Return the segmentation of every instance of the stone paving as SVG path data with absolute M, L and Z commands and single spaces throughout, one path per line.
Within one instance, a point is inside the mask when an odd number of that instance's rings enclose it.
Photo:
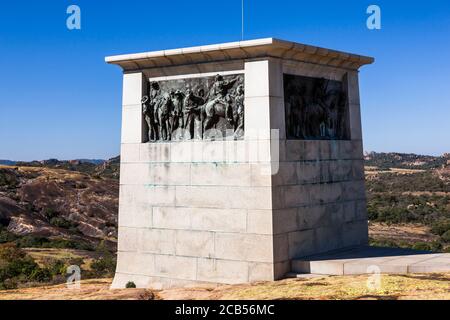
M 433 253 L 406 249 L 386 248 L 364 246 L 340 251 L 336 251 L 331 253 L 306 257 L 292 262 L 292 270 L 296 273 L 307 273 L 329 275 L 352 275 L 376 273 L 376 272 L 394 274 L 421 273 L 450 272 L 450 253 Z

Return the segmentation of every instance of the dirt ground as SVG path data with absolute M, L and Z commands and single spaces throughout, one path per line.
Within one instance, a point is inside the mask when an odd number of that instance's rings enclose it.
M 378 286 L 368 286 L 368 283 L 377 283 L 372 276 L 367 275 L 357 276 L 329 276 L 301 279 L 290 279 L 279 281 L 237 285 L 226 285 L 215 287 L 208 287 L 173 289 L 157 291 L 138 289 L 122 289 L 110 290 L 111 279 L 83 280 L 79 289 L 69 289 L 64 285 L 60 285 L 4 291 L 0 291 L 0 300 L 152 300 L 156 299 L 173 300 L 183 299 L 192 300 L 251 300 L 255 299 L 270 300 L 282 299 L 319 300 L 365 300 L 369 299 L 386 300 L 394 300 L 441 299 L 450 300 L 450 274 L 423 274 L 421 275 L 381 275 Z
M 374 239 L 390 239 L 398 241 L 402 241 L 414 243 L 415 242 L 430 242 L 438 240 L 439 236 L 432 234 L 429 227 L 419 224 L 394 224 L 396 225 L 381 223 L 375 223 L 371 222 L 369 225 L 369 236 Z

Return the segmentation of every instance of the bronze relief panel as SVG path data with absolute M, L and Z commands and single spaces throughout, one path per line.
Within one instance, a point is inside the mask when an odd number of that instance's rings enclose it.
M 226 75 L 218 75 L 212 77 L 190 78 L 149 82 L 149 95 L 144 96 L 142 100 L 142 109 L 148 134 L 148 141 L 153 142 L 159 141 L 215 139 L 227 138 L 242 139 L 244 135 L 244 74 Z
M 286 120 L 286 135 L 287 139 L 308 140 L 350 140 L 350 134 L 348 98 L 347 90 L 344 85 L 345 81 L 338 81 L 319 78 L 315 78 L 286 74 L 284 74 L 284 97 Z

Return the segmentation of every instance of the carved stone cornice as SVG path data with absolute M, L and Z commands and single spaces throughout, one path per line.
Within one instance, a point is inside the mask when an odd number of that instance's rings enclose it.
M 355 70 L 359 69 L 363 65 L 374 63 L 374 58 L 308 45 L 272 38 L 259 39 L 185 48 L 130 54 L 119 55 L 106 57 L 105 61 L 110 64 L 119 65 L 125 71 L 131 71 L 152 68 L 175 66 L 212 62 L 217 62 L 233 60 L 249 60 L 270 57 L 316 64 Z

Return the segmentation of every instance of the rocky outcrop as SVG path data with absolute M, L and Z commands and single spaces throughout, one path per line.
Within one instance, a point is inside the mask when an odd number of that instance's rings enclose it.
M 0 224 L 16 235 L 33 235 L 47 237 L 54 237 L 74 240 L 83 239 L 90 242 L 105 240 L 115 241 L 117 234 L 118 195 L 119 191 L 118 174 L 118 163 L 116 172 L 105 162 L 97 167 L 92 173 L 88 173 L 45 167 L 17 166 L 0 166 Z M 107 177 L 102 176 L 103 171 L 107 172 Z M 118 178 L 111 178 L 115 173 Z

